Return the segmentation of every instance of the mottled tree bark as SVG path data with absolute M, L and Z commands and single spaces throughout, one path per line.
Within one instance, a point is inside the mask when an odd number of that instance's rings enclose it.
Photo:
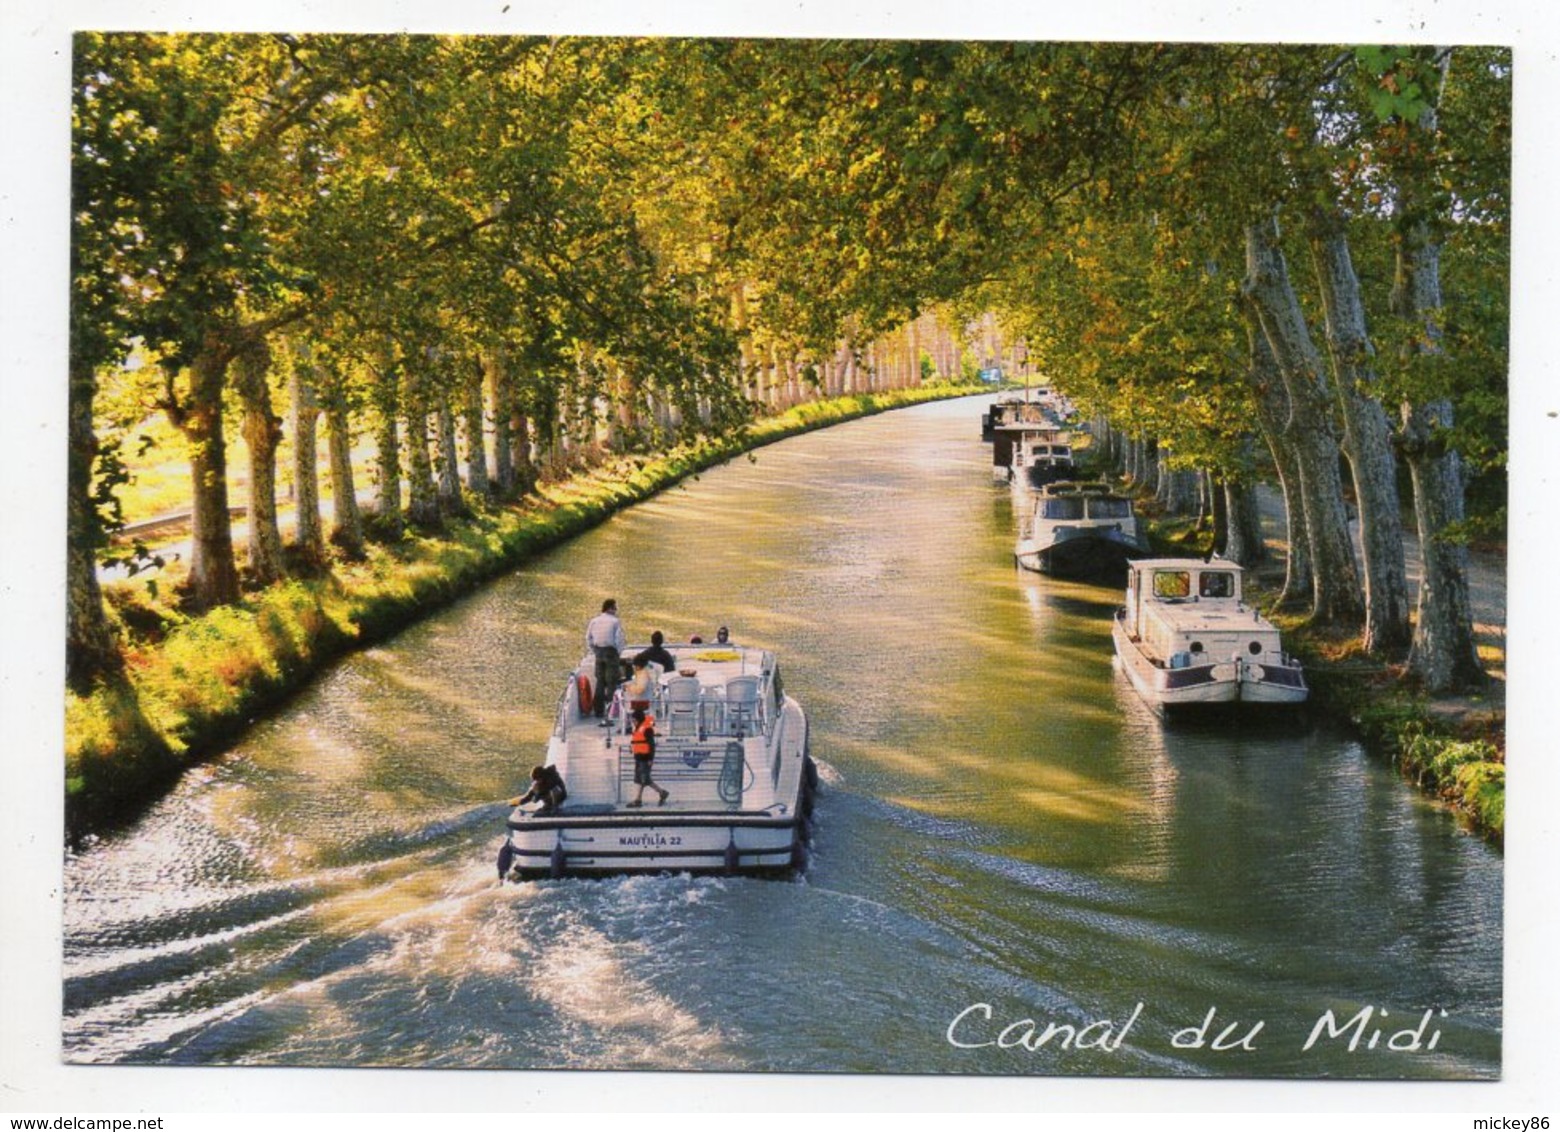
M 294 442 L 294 476 L 297 515 L 295 543 L 301 558 L 316 566 L 324 562 L 324 538 L 319 504 L 317 426 L 320 411 L 316 390 L 316 377 L 309 350 L 303 348 L 295 351 L 291 376 L 291 407 Z
M 1198 503 L 1199 487 L 1197 471 L 1173 468 L 1169 464 L 1168 454 L 1162 451 L 1161 458 L 1162 499 L 1168 514 L 1182 516 L 1192 514 Z
M 286 576 L 276 505 L 276 451 L 281 439 L 281 420 L 274 412 L 269 381 L 271 353 L 262 343 L 253 343 L 236 358 L 236 391 L 244 408 L 242 430 L 248 452 L 249 474 L 248 554 L 250 575 L 256 585 L 267 586 Z
M 1460 455 L 1444 443 L 1444 434 L 1454 422 L 1451 402 L 1438 398 L 1421 404 L 1405 403 L 1402 408 L 1402 446 L 1410 470 L 1422 562 L 1417 614 L 1408 667 L 1427 689 L 1439 692 L 1477 686 L 1486 680 L 1474 635 L 1466 546 L 1446 532 L 1464 520 L 1464 479 Z M 1393 313 L 1421 324 L 1419 350 L 1429 354 L 1441 350 L 1438 318 L 1440 306 L 1439 251 L 1425 224 L 1416 224 L 1400 235 L 1392 300 Z
M 1386 412 L 1374 393 L 1373 347 L 1369 341 L 1360 284 L 1352 262 L 1343 217 L 1332 207 L 1313 209 L 1309 243 L 1325 312 L 1326 335 L 1334 378 L 1333 384 L 1344 427 L 1344 450 L 1350 466 L 1359 513 L 1364 574 L 1365 618 L 1363 643 L 1367 652 L 1394 652 L 1407 646 L 1410 639 L 1409 603 L 1403 545 L 1403 531 L 1391 431 Z
M 440 521 L 438 488 L 434 478 L 433 463 L 429 447 L 430 398 L 428 392 L 428 376 L 424 370 L 419 369 L 407 372 L 405 404 L 406 408 L 406 424 L 405 443 L 407 458 L 408 490 L 407 519 L 413 525 L 425 528 L 437 527 Z
M 66 585 L 66 677 L 68 685 L 77 692 L 86 693 L 97 679 L 121 671 L 123 662 L 106 617 L 97 575 L 97 550 L 103 539 L 93 498 L 92 481 L 98 446 L 93 424 L 96 381 L 90 367 L 73 364 L 70 372 L 68 434 Z
M 335 390 L 331 398 L 326 412 L 329 440 L 330 470 L 332 484 L 333 518 L 331 540 L 347 557 L 358 558 L 364 554 L 364 535 L 362 518 L 356 497 L 351 455 L 351 422 L 339 390 Z
M 516 481 L 511 434 L 512 401 L 510 381 L 506 360 L 502 354 L 495 350 L 484 355 L 487 391 L 494 427 L 494 448 L 493 493 L 507 499 L 515 493 Z
M 1413 484 L 1416 521 L 1421 547 L 1422 569 L 1417 615 L 1407 668 L 1431 691 L 1443 692 L 1478 686 L 1487 679 L 1477 655 L 1469 588 L 1467 548 L 1449 531 L 1464 520 L 1465 486 L 1461 455 L 1444 442 L 1454 420 L 1451 400 L 1433 395 L 1405 402 L 1401 408 L 1403 449 Z M 1433 208 L 1425 198 L 1435 190 L 1410 168 L 1400 176 L 1396 245 L 1396 265 L 1391 301 L 1393 313 L 1411 325 L 1415 337 L 1407 360 L 1443 352 L 1441 329 L 1440 242 L 1432 226 Z M 1427 108 L 1416 123 L 1417 145 L 1434 146 L 1437 126 L 1435 108 Z M 1442 86 L 1450 63 L 1450 52 L 1441 53 L 1439 65 Z
M 1274 216 L 1246 227 L 1247 275 L 1242 289 L 1255 310 L 1289 397 L 1290 421 L 1281 438 L 1292 450 L 1304 509 L 1312 575 L 1311 620 L 1314 624 L 1353 629 L 1363 625 L 1364 605 L 1343 499 L 1338 461 L 1339 441 L 1331 416 L 1332 400 L 1317 352 L 1290 280 Z
M 192 545 L 189 578 L 190 603 L 197 609 L 208 609 L 238 600 L 239 584 L 232 539 L 230 509 L 226 478 L 226 455 L 221 402 L 227 371 L 233 356 L 232 348 L 212 335 L 191 364 L 190 394 L 183 405 L 169 408 L 170 418 L 186 438 L 192 476 Z
M 1252 568 L 1267 560 L 1267 552 L 1261 529 L 1259 504 L 1255 490 L 1248 482 L 1228 481 L 1222 485 L 1226 520 L 1225 557 L 1247 568 Z
M 532 443 L 531 439 L 532 425 L 530 419 L 524 414 L 517 412 L 512 416 L 510 432 L 516 489 L 522 494 L 531 491 L 537 480 L 537 463 L 532 454 Z
M 1223 483 L 1215 483 L 1211 477 L 1204 477 L 1205 490 L 1204 499 L 1205 514 L 1211 519 L 1212 529 L 1212 546 L 1215 553 L 1228 558 L 1227 551 L 1229 541 L 1229 517 L 1226 496 Z
M 399 425 L 398 421 L 402 399 L 400 373 L 394 362 L 387 359 L 381 365 L 373 386 L 373 396 L 377 418 L 376 442 L 377 490 L 375 505 L 375 522 L 380 536 L 391 539 L 399 538 L 404 530 L 404 518 L 401 506 L 401 471 Z
M 448 516 L 463 515 L 468 513 L 461 486 L 455 415 L 448 389 L 441 385 L 436 394 L 437 403 L 438 451 L 438 493 L 441 515 Z
M 483 369 L 479 362 L 468 359 L 463 362 L 462 403 L 462 420 L 467 456 L 467 485 L 473 493 L 483 496 L 491 495 L 491 482 L 489 474 L 483 393 Z
M 1313 585 L 1310 561 L 1310 540 L 1299 490 L 1300 475 L 1291 448 L 1283 437 L 1291 418 L 1288 395 L 1255 311 L 1249 303 L 1242 303 L 1242 313 L 1247 329 L 1250 364 L 1247 379 L 1254 392 L 1254 404 L 1259 430 L 1274 460 L 1285 510 L 1287 555 L 1285 579 L 1276 605 L 1282 609 L 1303 609 L 1312 602 Z

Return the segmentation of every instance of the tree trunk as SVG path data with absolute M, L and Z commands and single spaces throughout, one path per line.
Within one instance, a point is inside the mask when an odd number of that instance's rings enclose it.
M 1161 472 L 1164 488 L 1163 497 L 1168 514 L 1179 516 L 1191 514 L 1198 501 L 1198 488 L 1197 473 L 1191 470 L 1175 469 L 1169 465 L 1167 453 L 1161 455 Z
M 376 524 L 382 537 L 397 540 L 405 529 L 401 506 L 401 471 L 398 420 L 400 407 L 399 372 L 394 362 L 387 360 L 380 368 L 372 391 L 378 418 L 378 426 L 376 438 L 378 483 L 375 508 Z
M 318 477 L 317 426 L 320 411 L 316 391 L 316 376 L 308 349 L 300 349 L 295 353 L 291 379 L 291 402 L 294 442 L 294 482 L 296 486 L 296 523 L 295 544 L 302 558 L 317 568 L 324 560 L 324 544 L 319 502 Z
M 1228 558 L 1229 534 L 1229 516 L 1226 491 L 1223 483 L 1215 483 L 1211 477 L 1204 476 L 1204 481 L 1206 489 L 1205 496 L 1206 513 L 1211 517 L 1212 527 L 1212 546 L 1215 553 Z
M 467 508 L 461 491 L 455 417 L 449 391 L 442 387 L 437 391 L 438 459 L 438 493 L 441 515 L 452 516 L 467 514 Z
M 339 394 L 336 390 L 327 411 L 333 503 L 333 527 L 330 540 L 352 559 L 362 558 L 364 551 L 364 534 L 361 514 L 357 502 L 352 467 L 350 418 Z
M 1352 263 L 1343 218 L 1331 207 L 1314 209 L 1310 235 L 1311 250 L 1325 313 L 1327 340 L 1333 368 L 1334 387 L 1344 426 L 1344 449 L 1351 471 L 1359 513 L 1364 574 L 1365 618 L 1363 643 L 1367 653 L 1396 652 L 1408 645 L 1410 637 L 1409 611 L 1400 505 L 1390 427 L 1385 410 L 1372 392 L 1376 380 L 1359 281 Z
M 467 458 L 467 485 L 473 493 L 482 496 L 491 495 L 491 482 L 489 476 L 483 395 L 483 372 L 481 363 L 469 360 L 464 362 L 463 401 L 463 427 L 465 435 Z
M 103 540 L 94 500 L 92 481 L 98 446 L 92 423 L 96 383 L 91 367 L 72 364 L 69 388 L 66 579 L 67 585 L 66 678 L 70 689 L 85 694 L 97 679 L 119 672 L 124 665 L 106 617 L 97 575 L 96 552 Z
M 222 392 L 233 352 L 225 345 L 210 340 L 192 362 L 190 394 L 187 403 L 170 415 L 187 440 L 192 480 L 192 543 L 189 582 L 191 604 L 200 611 L 236 601 L 240 593 L 231 532 L 231 520 L 226 478 L 226 456 L 222 414 Z
M 1262 533 L 1257 495 L 1252 485 L 1242 481 L 1227 481 L 1223 486 L 1226 517 L 1226 536 L 1224 556 L 1246 568 L 1253 568 L 1268 559 Z
M 510 432 L 516 489 L 523 494 L 532 490 L 537 481 L 537 468 L 531 452 L 531 422 L 527 416 L 517 412 L 512 416 Z
M 1143 478 L 1142 469 L 1143 464 L 1142 453 L 1143 446 L 1141 440 L 1135 437 L 1130 437 L 1126 440 L 1124 465 L 1125 477 L 1135 486 L 1141 486 Z
M 509 374 L 503 354 L 495 350 L 485 354 L 484 365 L 486 370 L 488 395 L 494 426 L 494 468 L 492 486 L 493 494 L 506 499 L 515 493 L 516 480 L 513 459 L 511 433 L 512 399 Z
M 1451 401 L 1432 395 L 1402 404 L 1403 446 L 1411 476 L 1422 561 L 1417 617 L 1408 663 L 1409 670 L 1433 693 L 1479 686 L 1487 679 L 1477 655 L 1469 590 L 1467 548 L 1448 531 L 1464 519 L 1465 487 L 1460 454 L 1445 445 L 1444 435 L 1454 423 Z M 1390 305 L 1394 314 L 1413 325 L 1415 343 L 1406 361 L 1443 352 L 1441 330 L 1440 245 L 1418 176 L 1411 172 L 1401 177 L 1396 238 L 1396 267 Z M 1436 111 L 1429 107 L 1418 120 L 1416 144 L 1431 148 L 1436 140 Z M 1443 87 L 1451 53 L 1445 51 L 1439 60 Z
M 261 343 L 255 343 L 243 351 L 236 360 L 237 375 L 236 390 L 244 407 L 242 429 L 249 456 L 249 484 L 248 545 L 250 573 L 255 584 L 262 587 L 270 585 L 286 576 L 276 505 L 276 451 L 281 439 L 281 419 L 274 414 L 269 383 L 270 351 Z
M 1284 502 L 1286 529 L 1286 576 L 1276 605 L 1283 610 L 1305 608 L 1312 600 L 1313 585 L 1310 562 L 1310 539 L 1306 528 L 1304 507 L 1299 492 L 1300 475 L 1291 448 L 1283 436 L 1291 420 L 1288 395 L 1256 313 L 1250 303 L 1241 303 L 1242 315 L 1247 328 L 1250 357 L 1248 380 L 1254 392 L 1254 405 L 1259 429 L 1274 461 Z
M 438 526 L 440 518 L 438 491 L 433 472 L 433 464 L 429 449 L 429 399 L 427 393 L 428 378 L 424 372 L 408 373 L 405 402 L 407 419 L 405 436 L 409 492 L 407 510 L 408 521 L 418 527 L 433 528 Z
M 1464 520 L 1464 483 L 1460 455 L 1444 444 L 1443 436 L 1454 421 L 1450 401 L 1433 400 L 1423 404 L 1405 403 L 1402 410 L 1404 451 L 1413 484 L 1416 521 L 1421 547 L 1422 569 L 1417 616 L 1407 668 L 1433 693 L 1477 686 L 1486 681 L 1474 635 L 1466 547 L 1446 532 Z M 1420 352 L 1437 353 L 1441 350 L 1438 318 L 1440 305 L 1439 249 L 1421 223 L 1400 236 L 1392 301 L 1395 314 L 1421 323 Z
M 1290 423 L 1282 437 L 1292 447 L 1305 515 L 1313 583 L 1310 619 L 1314 624 L 1347 629 L 1363 625 L 1363 594 L 1355 564 L 1338 463 L 1339 442 L 1330 416 L 1331 400 L 1317 352 L 1289 278 L 1275 216 L 1246 227 L 1247 276 L 1242 289 L 1254 307 L 1289 397 Z

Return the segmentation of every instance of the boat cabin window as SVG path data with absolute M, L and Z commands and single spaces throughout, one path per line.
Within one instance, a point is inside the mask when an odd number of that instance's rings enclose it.
M 1105 519 L 1123 519 L 1131 517 L 1131 505 L 1129 500 L 1113 498 L 1093 498 L 1088 501 L 1088 510 L 1090 518 Z
M 1084 518 L 1084 500 L 1080 497 L 1051 497 L 1044 500 L 1044 518 L 1055 520 L 1077 520 Z
M 1184 598 L 1190 596 L 1190 574 L 1186 571 L 1160 570 L 1154 572 L 1153 583 L 1153 595 L 1158 598 Z
M 1200 574 L 1199 587 L 1199 593 L 1201 597 L 1214 598 L 1228 598 L 1233 597 L 1235 592 L 1234 575 L 1229 572 L 1221 571 L 1209 572 L 1205 571 Z

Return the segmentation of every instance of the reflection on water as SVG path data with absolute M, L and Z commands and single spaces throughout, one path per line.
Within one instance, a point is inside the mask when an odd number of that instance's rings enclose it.
M 194 774 L 134 828 L 87 847 L 68 861 L 64 1040 L 70 1061 L 1013 1073 L 1420 1077 L 1495 1076 L 1500 1060 L 1501 860 L 1328 727 L 1165 728 L 1113 668 L 1107 626 L 1114 593 L 1015 571 L 1010 493 L 991 483 L 975 402 L 953 402 L 885 415 L 778 444 L 664 493 L 390 642 L 342 663 L 224 758 Z M 737 639 L 778 650 L 789 690 L 807 706 L 823 780 L 810 873 L 792 883 L 665 876 L 496 886 L 493 867 L 507 797 L 542 751 L 565 674 L 581 652 L 584 620 L 614 595 L 634 640 L 659 627 L 674 641 L 730 624 Z M 1349 1034 L 1301 1047 L 1328 1010 L 1340 1025 L 1369 1006 L 1379 1048 L 1348 1050 Z M 1189 1048 L 1210 1008 L 1237 1039 L 1263 1023 L 1244 1049 Z M 1388 1051 L 1386 1042 L 1431 1009 L 1436 1049 Z M 1032 1050 L 1018 1040 L 1051 1025 L 1065 1029 Z

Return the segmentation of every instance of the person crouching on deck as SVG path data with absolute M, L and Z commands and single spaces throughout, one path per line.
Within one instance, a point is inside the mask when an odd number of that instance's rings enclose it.
M 537 816 L 544 816 L 556 812 L 568 795 L 561 775 L 554 766 L 535 766 L 530 773 L 531 786 L 527 793 L 509 800 L 509 807 L 514 808 L 532 801 L 539 801 L 543 804 L 535 812 Z
M 652 781 L 651 771 L 655 750 L 654 716 L 648 716 L 643 709 L 635 709 L 632 715 L 634 729 L 631 740 L 631 748 L 634 759 L 634 780 L 638 789 L 634 800 L 626 804 L 628 808 L 639 808 L 642 804 L 643 794 L 646 787 L 656 790 L 659 795 L 659 804 L 664 805 L 670 793 Z

